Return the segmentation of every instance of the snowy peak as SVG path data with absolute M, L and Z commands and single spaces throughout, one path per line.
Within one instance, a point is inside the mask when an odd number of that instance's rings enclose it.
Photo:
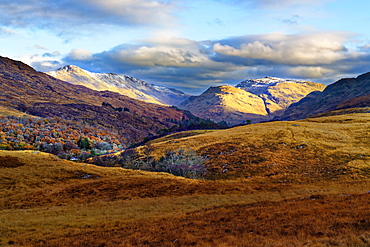
M 267 76 L 263 78 L 253 79 L 248 79 L 239 83 L 236 87 L 253 86 L 261 86 L 265 85 L 267 86 L 271 86 L 275 85 L 279 83 L 312 83 L 308 81 L 289 79 L 285 79 L 274 77 Z
M 106 90 L 120 93 L 129 97 L 152 103 L 170 105 L 178 105 L 189 97 L 189 96 L 180 91 L 160 86 L 154 86 L 144 81 L 127 75 L 123 75 L 112 73 L 96 73 L 85 70 L 73 65 L 68 65 L 59 69 L 46 73 L 58 79 L 63 80 L 76 85 L 82 85 L 95 90 L 102 91 Z
M 325 85 L 308 81 L 287 79 L 283 79 L 274 77 L 265 77 L 258 79 L 252 79 L 246 80 L 238 84 L 236 87 L 257 95 L 263 99 L 266 105 L 266 108 L 269 113 L 273 115 L 278 115 L 282 114 L 287 107 L 293 103 L 297 102 L 310 93 L 316 91 L 322 91 L 325 89 Z
M 274 77 L 267 76 L 263 78 L 254 79 L 250 79 L 240 82 L 236 87 L 252 93 L 257 94 L 257 95 L 266 93 L 268 88 L 271 87 L 284 83 L 289 83 L 302 84 L 311 85 L 314 83 L 312 82 L 300 80 L 286 79 L 285 79 Z
M 86 71 L 77 66 L 71 65 L 67 65 L 63 67 L 58 69 L 57 71 L 61 71 L 70 72 L 68 73 L 73 72 L 78 72 L 82 71 L 86 72 Z

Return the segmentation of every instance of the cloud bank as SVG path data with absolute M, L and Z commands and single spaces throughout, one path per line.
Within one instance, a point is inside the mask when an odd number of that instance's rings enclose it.
M 0 1 L 0 23 L 5 26 L 22 28 L 33 27 L 50 30 L 62 33 L 67 33 L 87 31 L 86 27 L 93 28 L 103 25 L 127 26 L 138 25 L 167 25 L 174 21 L 173 11 L 175 6 L 169 2 L 149 0 L 81 0 L 77 1 L 69 0 L 60 1 L 38 0 L 12 0 L 11 2 L 7 1 Z
M 348 77 L 367 72 L 370 59 L 370 45 L 362 41 L 357 43 L 355 33 L 335 31 L 319 32 L 317 28 L 300 26 L 309 15 L 299 15 L 294 11 L 302 9 L 312 13 L 316 7 L 335 0 L 211 0 L 206 3 L 222 2 L 221 6 L 237 6 L 227 10 L 239 11 L 239 17 L 256 17 L 260 14 L 272 14 L 281 9 L 279 17 L 273 17 L 276 22 L 285 26 L 294 26 L 294 32 L 274 32 L 256 35 L 246 35 L 213 40 L 196 40 L 188 38 L 181 38 L 181 16 L 187 12 L 180 7 L 192 2 L 188 0 L 82 0 L 78 1 L 66 0 L 60 1 L 38 0 L 14 0 L 10 1 L 0 0 L 0 37 L 8 37 L 17 33 L 39 31 L 43 35 L 62 37 L 64 52 L 54 45 L 49 51 L 47 42 L 36 39 L 35 44 L 28 44 L 34 53 L 18 58 L 41 71 L 49 71 L 67 64 L 73 64 L 94 72 L 111 72 L 130 75 L 156 84 L 177 87 L 189 93 L 201 93 L 210 86 L 224 84 L 234 85 L 245 79 L 269 76 L 310 80 L 327 83 L 331 83 L 343 77 Z M 228 18 L 224 19 L 215 15 L 205 16 L 202 20 L 210 26 L 231 27 Z M 136 29 L 145 35 L 138 38 L 127 37 L 135 34 Z M 80 39 L 79 47 L 72 46 L 74 39 Z M 103 43 L 96 39 L 105 35 Z M 254 11 L 254 15 L 240 14 Z M 194 7 L 202 5 L 187 5 Z M 89 46 L 84 44 L 85 39 Z
M 346 32 L 319 32 L 317 33 L 293 34 L 274 33 L 262 35 L 250 35 L 220 40 L 204 41 L 196 41 L 180 38 L 147 40 L 140 45 L 131 45 L 123 44 L 102 53 L 91 54 L 87 51 L 72 51 L 69 56 L 64 59 L 65 63 L 75 64 L 88 69 L 100 72 L 111 72 L 127 74 L 143 79 L 153 83 L 175 86 L 191 93 L 200 93 L 210 86 L 222 84 L 235 84 L 247 78 L 269 76 L 279 76 L 287 78 L 296 78 L 331 83 L 339 79 L 338 75 L 344 77 L 350 74 L 367 72 L 367 62 L 370 58 L 369 45 L 362 46 L 357 49 L 350 49 L 346 45 L 352 38 L 353 34 Z

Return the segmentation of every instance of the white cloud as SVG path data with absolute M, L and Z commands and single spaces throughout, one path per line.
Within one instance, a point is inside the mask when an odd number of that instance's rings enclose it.
M 346 57 L 346 49 L 343 43 L 348 38 L 349 34 L 347 33 L 317 33 L 313 34 L 290 35 L 280 34 L 272 34 L 261 36 L 256 36 L 257 40 L 249 39 L 247 42 L 239 44 L 237 48 L 226 44 L 216 43 L 213 48 L 215 52 L 228 56 L 232 56 L 249 59 L 269 61 L 277 64 L 300 65 L 330 64 Z
M 19 60 L 27 64 L 35 69 L 35 70 L 40 71 L 49 71 L 54 70 L 62 66 L 63 64 L 62 60 L 59 58 L 57 54 L 59 54 L 58 52 L 54 52 L 54 56 L 47 56 L 36 54 L 30 54 L 15 58 L 17 60 Z
M 18 34 L 15 30 L 3 27 L 0 27 L 0 35 L 7 36 L 17 35 Z
M 142 40 L 141 45 L 121 45 L 107 51 L 91 55 L 88 51 L 78 50 L 72 52 L 65 62 L 98 72 L 112 72 L 126 74 L 157 84 L 177 87 L 189 93 L 200 93 L 210 86 L 222 84 L 229 84 L 234 85 L 245 79 L 272 76 L 310 80 L 331 83 L 343 76 L 348 77 L 367 72 L 370 59 L 370 52 L 365 50 L 369 46 L 364 46 L 362 50 L 356 51 L 345 47 L 352 37 L 350 33 L 336 32 L 328 32 L 326 33 L 310 33 L 290 35 L 281 33 L 276 33 L 261 35 L 252 35 L 213 41 L 197 41 L 181 38 L 157 38 Z
M 91 52 L 87 50 L 83 49 L 73 49 L 70 53 L 69 55 L 70 59 L 83 61 L 86 60 L 91 60 L 93 56 Z
M 109 14 L 118 17 L 123 17 L 123 20 L 130 23 L 135 23 L 156 24 L 167 25 L 173 21 L 173 17 L 172 12 L 174 8 L 174 5 L 167 3 L 163 3 L 159 1 L 147 0 L 84 0 L 88 3 L 95 5 L 100 9 Z
M 0 1 L 0 23 L 4 26 L 22 28 L 34 27 L 64 34 L 68 33 L 79 34 L 82 32 L 89 32 L 93 30 L 97 31 L 101 25 L 114 26 L 129 26 L 133 25 L 158 26 L 165 26 L 172 25 L 177 19 L 173 13 L 175 6 L 169 2 L 165 3 L 161 1 L 149 0 L 87 0 L 75 1 L 71 0 L 57 1 L 41 0 L 37 1 L 33 0 L 28 1 L 20 0 L 13 0 L 11 1 Z
M 330 74 L 334 72 L 333 70 L 328 68 L 317 66 L 294 66 L 296 67 L 291 67 L 287 69 L 286 73 L 290 75 L 291 76 L 302 78 L 310 78 L 314 79 L 318 78 L 322 78 L 326 75 Z
M 145 45 L 134 47 L 120 46 L 108 52 L 109 56 L 115 60 L 125 63 L 130 63 L 136 65 L 150 67 L 184 67 L 182 68 L 190 67 L 205 67 L 210 66 L 210 63 L 216 63 L 212 62 L 206 53 L 202 52 L 201 48 L 197 42 L 186 39 L 176 38 L 169 39 L 163 38 L 165 39 L 156 39 L 146 40 L 147 45 Z
M 38 50 L 49 50 L 45 47 L 40 45 L 37 45 L 37 44 L 32 47 Z
M 251 5 L 255 7 L 259 7 L 275 9 L 283 8 L 287 6 L 309 6 L 321 4 L 331 1 L 336 1 L 334 0 L 233 0 L 229 1 L 223 0 L 217 0 L 220 1 L 230 3 L 238 3 L 236 4 L 245 3 Z

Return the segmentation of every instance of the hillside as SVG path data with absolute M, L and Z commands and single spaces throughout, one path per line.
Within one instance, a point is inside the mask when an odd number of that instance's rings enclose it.
M 178 90 L 152 85 L 151 85 L 141 80 L 125 75 L 120 75 L 112 73 L 95 73 L 84 70 L 76 66 L 68 65 L 54 71 L 46 72 L 48 74 L 58 79 L 77 85 L 82 85 L 97 91 L 104 91 L 106 90 L 119 93 L 134 99 L 142 100 L 146 102 L 159 104 L 172 105 L 178 105 L 189 97 L 189 96 Z
M 159 130 L 168 129 L 175 125 L 174 122 L 179 123 L 192 117 L 190 114 L 173 107 L 147 103 L 142 101 L 133 99 L 114 92 L 104 91 L 96 91 L 80 85 L 75 85 L 59 80 L 40 72 L 36 71 L 30 67 L 20 62 L 0 57 L 0 105 L 20 111 L 32 115 L 46 118 L 49 117 L 59 117 L 69 121 L 84 122 L 95 127 L 119 133 L 126 141 L 122 144 L 125 146 L 135 142 L 143 140 L 144 137 L 156 135 Z
M 324 91 L 320 92 L 315 92 L 302 99 L 301 101 L 291 105 L 280 119 L 284 120 L 301 119 L 330 111 L 348 108 L 365 107 L 369 106 L 368 102 L 369 102 L 368 98 L 370 94 L 370 73 L 366 73 L 355 78 L 350 78 L 342 79 L 326 87 Z
M 193 96 L 182 103 L 179 107 L 190 111 L 197 116 L 204 118 L 208 118 L 217 122 L 224 121 L 231 125 L 237 125 L 249 120 L 253 123 L 270 120 L 275 117 L 282 115 L 288 106 L 298 101 L 310 93 L 317 91 L 322 91 L 326 85 L 306 81 L 288 80 L 271 77 L 266 77 L 259 79 L 250 79 L 242 82 L 234 87 L 228 86 L 211 87 L 199 96 Z
M 207 171 L 204 176 L 211 179 L 220 178 L 246 178 L 250 180 L 262 182 L 269 181 L 277 183 L 295 182 L 299 183 L 320 180 L 339 180 L 350 177 L 356 179 L 369 176 L 370 156 L 369 134 L 370 120 L 368 113 L 359 113 L 355 114 L 342 115 L 288 122 L 273 122 L 243 126 L 224 130 L 218 130 L 196 135 L 186 135 L 177 139 L 176 135 L 172 138 L 160 139 L 150 143 L 150 154 L 146 153 L 145 146 L 137 149 L 138 154 L 145 152 L 145 157 L 154 156 L 157 160 L 169 151 L 185 150 L 190 148 L 196 151 L 198 155 L 206 158 L 205 164 Z
M 293 103 L 297 102 L 304 97 L 310 93 L 317 91 L 321 91 L 325 89 L 325 85 L 318 83 L 311 82 L 307 81 L 295 80 L 284 79 L 272 77 L 266 77 L 259 79 L 250 79 L 239 83 L 236 87 L 257 95 L 263 99 L 266 105 L 266 109 L 271 116 L 281 115 L 287 107 Z
M 62 160 L 53 155 L 35 151 L 0 151 L 0 246 L 217 246 L 330 246 L 367 246 L 370 241 L 370 217 L 368 207 L 370 200 L 370 147 L 368 142 L 370 122 L 368 114 L 353 114 L 288 122 L 274 122 L 244 126 L 226 130 L 183 132 L 149 142 L 153 156 L 159 157 L 167 151 L 182 148 L 192 148 L 209 159 L 206 164 L 213 180 L 193 180 L 162 173 L 123 169 L 119 167 L 107 168 Z
M 220 86 L 216 87 L 210 87 L 209 89 L 199 96 L 192 96 L 178 107 L 191 111 L 195 115 L 210 119 L 217 122 L 225 121 L 232 125 L 235 125 L 246 121 L 247 119 L 255 121 L 266 120 L 268 119 L 267 114 L 268 116 L 263 100 L 257 96 L 253 94 L 237 88 L 229 86 Z

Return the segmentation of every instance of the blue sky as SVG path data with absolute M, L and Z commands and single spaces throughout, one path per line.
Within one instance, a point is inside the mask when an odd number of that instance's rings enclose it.
M 76 65 L 93 72 L 111 72 L 133 76 L 151 83 L 177 88 L 192 94 L 200 94 L 210 86 L 226 84 L 234 85 L 246 79 L 268 76 L 296 79 L 301 79 L 330 84 L 343 77 L 353 77 L 370 71 L 370 30 L 367 25 L 370 21 L 370 2 L 363 0 L 356 1 L 342 0 L 199 0 L 61 0 L 57 1 L 37 0 L 0 0 L 0 55 L 25 62 L 40 71 L 50 71 L 68 64 Z

